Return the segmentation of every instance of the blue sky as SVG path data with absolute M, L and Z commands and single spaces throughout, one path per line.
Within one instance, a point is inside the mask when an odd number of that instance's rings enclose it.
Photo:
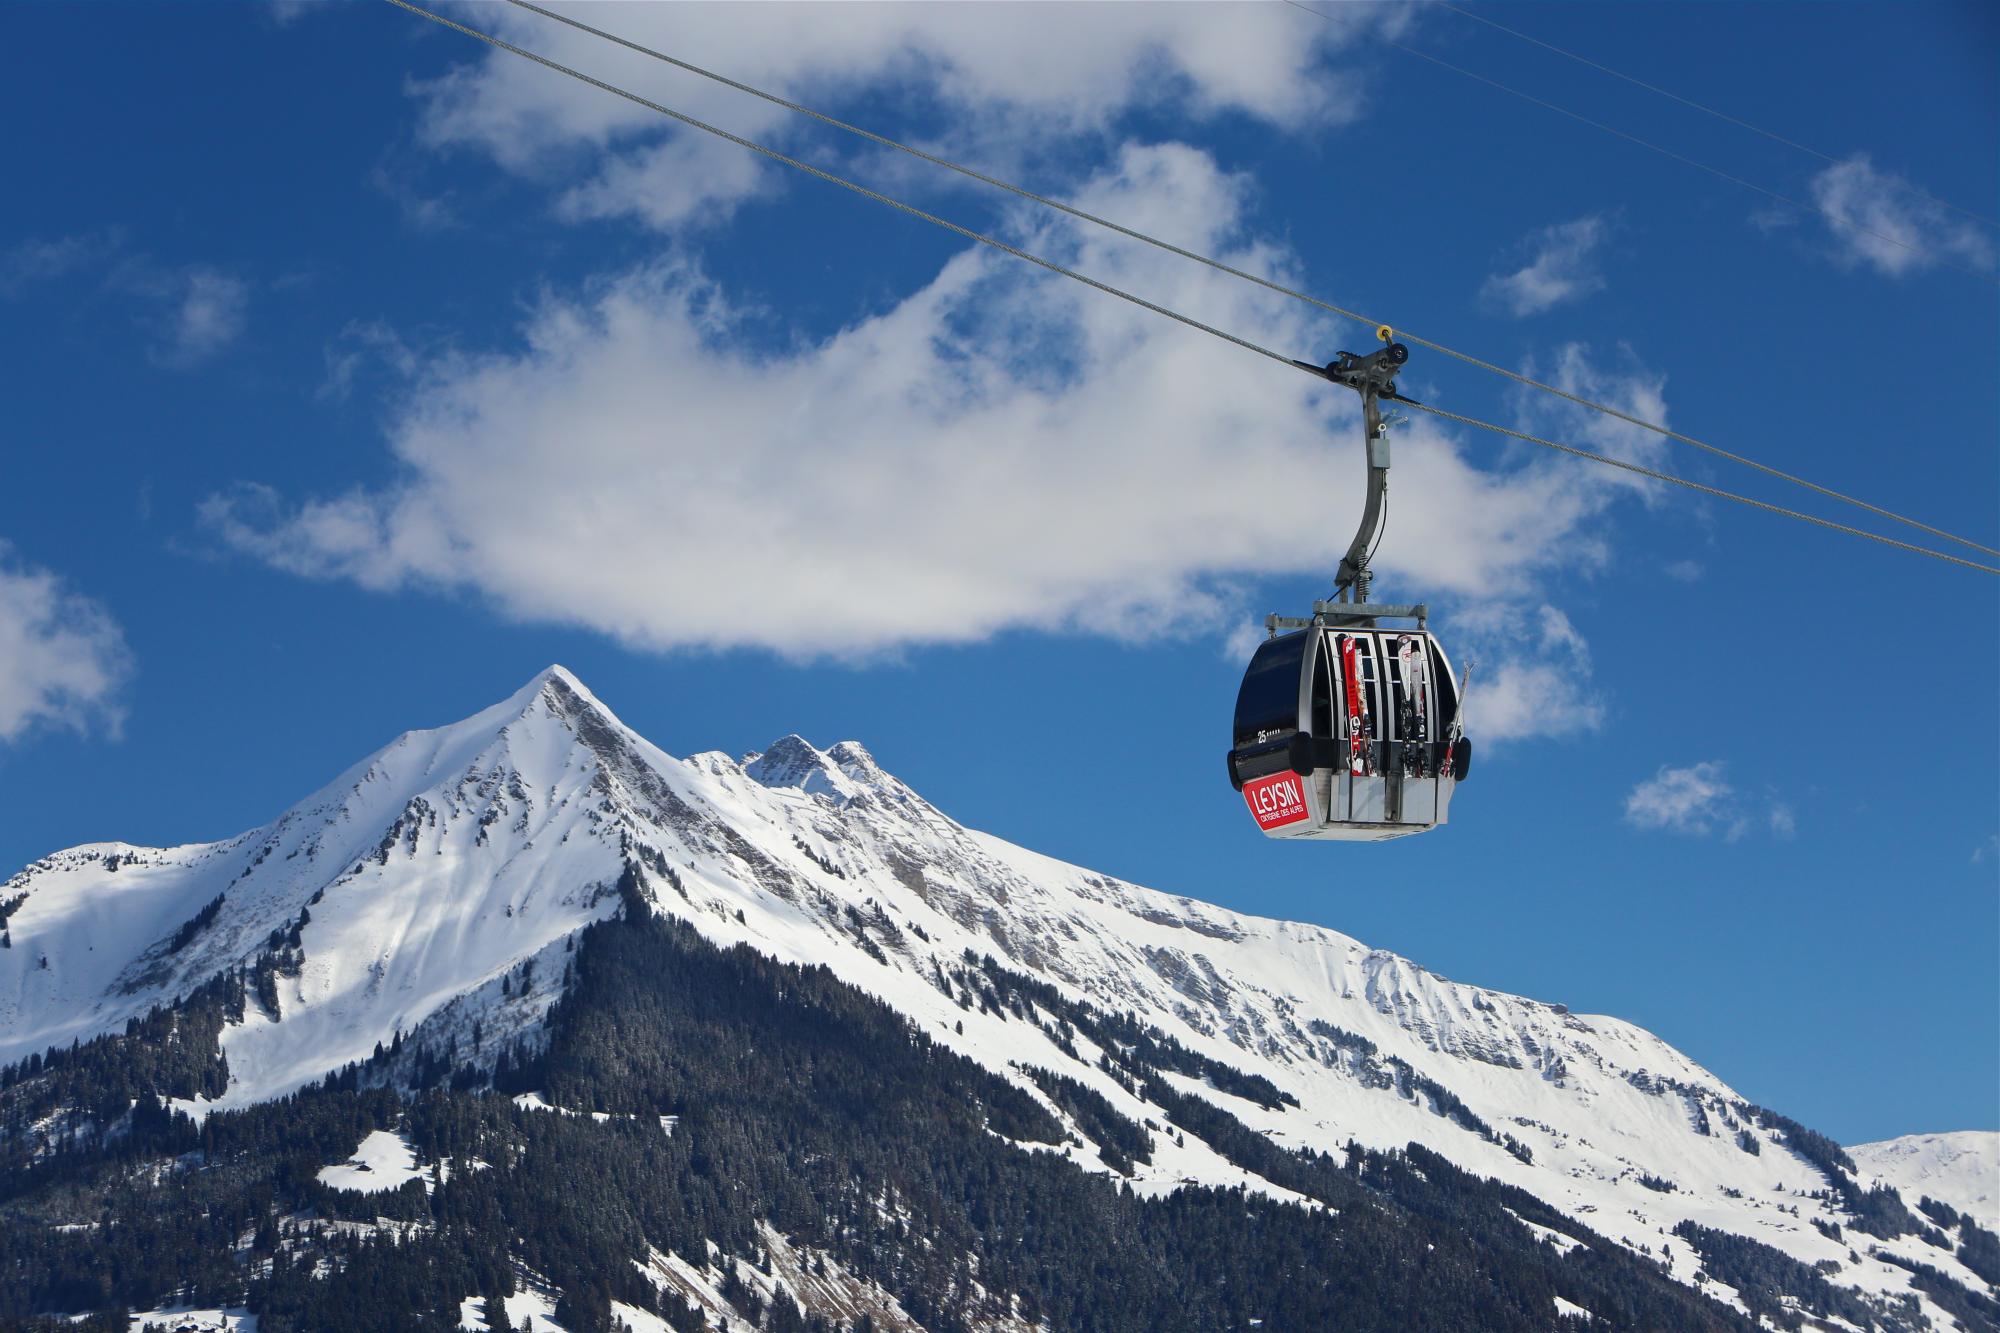
M 1042 851 L 1246 911 L 1322 922 L 1458 978 L 1626 1017 L 1663 1034 L 1746 1093 L 1847 1141 L 2000 1124 L 2000 881 L 1996 587 L 1990 578 L 1422 422 L 1400 435 L 1378 596 L 1428 598 L 1456 654 L 1476 653 L 1477 768 L 1444 832 L 1380 847 L 1292 846 L 1262 840 L 1222 776 L 1229 710 L 1251 626 L 1320 594 L 1359 505 L 1355 409 L 1304 377 L 652 119 L 383 5 L 13 7 L 14 75 L 0 90 L 11 206 L 0 221 L 0 352 L 8 369 L 0 518 L 0 864 L 87 840 L 208 840 L 258 824 L 400 730 L 464 717 L 558 660 L 671 753 L 853 738 L 951 814 Z M 1437 9 L 1350 5 L 1330 23 L 1285 6 L 606 8 L 603 25 L 1166 235 L 1441 341 L 1639 409 L 1716 443 L 1996 544 L 1996 228 L 1925 201 L 1902 182 L 1987 216 L 2000 212 L 1993 12 L 1977 5 L 1490 4 L 1479 12 L 1826 151 L 1830 166 Z M 476 4 L 456 15 L 1311 360 L 1364 343 L 1364 331 L 1008 203 L 513 9 Z M 1418 350 L 1404 383 L 1415 396 L 1844 519 L 1840 510 L 1690 451 L 1526 398 L 1497 379 Z M 1400 53 L 1370 34 L 1399 40 L 1803 201 L 1795 210 Z

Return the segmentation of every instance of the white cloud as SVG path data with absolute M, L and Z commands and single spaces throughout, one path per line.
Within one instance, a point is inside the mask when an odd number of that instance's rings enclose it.
M 1821 216 L 1837 243 L 1836 258 L 1848 265 L 1866 265 L 1891 276 L 1923 271 L 1941 263 L 1951 263 L 1982 270 L 1992 268 L 1995 256 L 1992 242 L 1976 225 L 1914 191 L 1908 181 L 1893 173 L 1876 169 L 1866 155 L 1859 155 L 1823 169 L 1813 180 L 1812 191 Z
M 1598 453 L 1658 470 L 1669 461 L 1670 440 L 1660 434 L 1550 395 L 1522 388 L 1516 395 L 1519 428 L 1561 442 L 1587 446 Z M 1618 349 L 1624 369 L 1611 369 L 1594 359 L 1587 345 L 1571 342 L 1558 350 L 1550 367 L 1528 366 L 1527 371 L 1567 392 L 1617 408 L 1632 417 L 1669 427 L 1670 423 L 1664 376 L 1640 366 L 1629 348 Z M 1563 466 L 1584 468 L 1603 488 L 1636 494 L 1650 506 L 1668 499 L 1664 485 L 1625 471 L 1569 459 Z
M 1625 799 L 1625 820 L 1644 829 L 1663 829 L 1700 836 L 1713 832 L 1719 823 L 1731 826 L 1737 817 L 1730 810 L 1736 792 L 1724 777 L 1726 765 L 1720 761 L 1703 761 L 1684 767 L 1662 766 L 1655 776 L 1638 784 Z
M 1525 265 L 1512 273 L 1489 275 L 1482 288 L 1482 299 L 1505 308 L 1519 318 L 1533 315 L 1602 290 L 1605 284 L 1596 259 L 1607 232 L 1606 221 L 1601 215 L 1592 215 L 1543 228 L 1524 241 L 1522 250 L 1533 254 Z
M 71 591 L 50 571 L 8 561 L 7 545 L 0 543 L 0 742 L 13 742 L 36 724 L 63 726 L 82 732 L 95 725 L 115 735 L 123 716 L 118 697 L 131 666 L 120 628 L 101 605 Z
M 323 401 L 343 402 L 348 398 L 358 377 L 371 365 L 380 365 L 394 375 L 406 380 L 416 374 L 420 367 L 419 354 L 397 330 L 381 321 L 352 321 L 324 346 L 325 376 L 315 395 Z
M 555 212 L 563 220 L 578 221 L 629 217 L 663 230 L 688 220 L 719 220 L 738 204 L 772 186 L 763 159 L 735 145 L 706 135 L 686 132 L 610 156 L 596 175 L 561 193 Z
M 1773 235 L 1788 231 L 1800 224 L 1802 215 L 1797 209 L 1788 205 L 1768 204 L 1755 207 L 1749 215 L 1750 224 L 1759 231 L 1767 235 Z
M 154 288 L 165 306 L 153 322 L 157 333 L 151 355 L 161 364 L 173 368 L 190 368 L 206 361 L 233 343 L 243 330 L 247 321 L 248 288 L 243 281 L 209 267 L 196 265 L 160 277 Z
M 241 336 L 247 321 L 250 287 L 244 280 L 210 264 L 168 265 L 130 246 L 121 230 L 113 228 L 50 240 L 29 239 L 0 254 L 0 297 L 19 298 L 30 286 L 95 273 L 102 291 L 136 306 L 137 321 L 151 336 L 148 354 L 158 365 L 185 370 L 209 360 Z
M 1241 113 L 1283 130 L 1325 129 L 1357 115 L 1363 98 L 1355 79 L 1323 67 L 1323 58 L 1370 27 L 1400 27 L 1407 19 L 1371 6 L 1341 7 L 1331 23 L 1286 7 L 1205 3 L 1104 5 L 790 4 L 688 4 L 564 6 L 578 20 L 811 105 L 830 106 L 855 93 L 903 99 L 934 108 L 937 123 L 966 127 L 935 148 L 991 147 L 982 128 L 1001 120 L 1016 128 L 1015 143 L 1070 139 L 1104 130 L 1130 108 L 1158 107 L 1197 117 Z M 744 151 L 504 52 L 484 51 L 439 78 L 414 85 L 423 104 L 419 135 L 433 147 L 474 147 L 514 173 L 575 182 L 560 195 L 559 214 L 574 219 L 628 216 L 658 227 L 716 218 L 766 185 L 772 169 Z M 538 16 L 500 6 L 478 6 L 472 22 L 532 50 L 741 135 L 844 151 L 854 146 L 789 112 Z
M 293 505 L 254 486 L 208 501 L 204 516 L 221 539 L 286 570 L 387 590 L 411 586 L 475 592 L 515 619 L 586 626 L 643 649 L 760 647 L 797 657 L 868 655 L 918 643 L 976 641 L 1005 628 L 1071 629 L 1133 637 L 1216 629 L 1241 617 L 1241 589 L 1253 579 L 1331 571 L 1359 516 L 1357 407 L 1347 396 L 1102 295 L 979 248 L 960 253 L 906 300 L 819 343 L 771 346 L 742 332 L 725 294 L 685 265 L 657 264 L 596 285 L 586 296 L 544 299 L 513 351 L 427 357 L 387 430 L 400 478 L 391 485 Z M 1623 490 L 1570 460 L 1535 456 L 1477 469 L 1456 440 L 1421 421 L 1398 438 L 1392 531 L 1376 560 L 1386 579 L 1436 596 L 1525 597 L 1547 571 L 1602 557 L 1592 522 Z M 1279 347 L 1314 351 L 1341 341 L 1292 303 L 1149 251 L 1051 227 L 1023 238 L 1116 282 Z M 1242 183 L 1190 148 L 1129 149 L 1083 196 L 1094 208 L 1143 221 L 1170 214 L 1203 245 L 1250 269 L 1290 273 L 1289 256 L 1239 233 Z M 1529 638 L 1563 662 L 1576 649 L 1539 621 Z
M 31 284 L 61 279 L 79 271 L 104 266 L 123 244 L 121 234 L 114 230 L 101 230 L 47 240 L 32 238 L 18 243 L 0 255 L 0 296 L 14 297 Z
M 1625 799 L 1624 820 L 1641 829 L 1660 829 L 1699 837 L 1721 832 L 1726 839 L 1734 842 L 1760 827 L 1777 838 L 1788 839 L 1796 835 L 1796 815 L 1791 805 L 1767 789 L 1760 797 L 1740 792 L 1727 778 L 1727 765 L 1718 759 L 1680 767 L 1663 765 L 1653 778 L 1638 783 Z
M 267 0 L 262 10 L 270 24 L 276 27 L 287 27 L 317 12 L 328 12 L 332 7 L 332 0 Z
M 1269 632 L 1261 620 L 1244 620 L 1227 627 L 1220 643 L 1221 653 L 1225 660 L 1235 663 L 1247 662 L 1257 649 L 1269 636 Z
M 1467 731 L 1486 744 L 1533 738 L 1559 738 L 1599 730 L 1603 724 L 1607 708 L 1594 682 L 1588 644 L 1563 612 L 1547 603 L 1536 607 L 1504 602 L 1479 605 L 1452 617 L 1453 648 L 1459 659 L 1462 678 L 1469 658 L 1479 661 L 1466 690 Z

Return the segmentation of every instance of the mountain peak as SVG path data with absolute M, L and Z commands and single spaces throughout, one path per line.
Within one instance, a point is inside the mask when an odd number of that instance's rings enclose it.
M 617 737 L 636 737 L 629 727 L 570 670 L 558 664 L 553 664 L 538 673 L 500 708 L 512 719 L 544 716 L 555 719 L 593 749 L 602 749 L 608 742 L 618 749 Z
M 560 664 L 552 664 L 539 672 L 512 697 L 524 705 L 537 698 L 576 698 L 599 710 L 608 712 L 604 705 L 572 671 Z
M 784 736 L 762 752 L 746 757 L 743 770 L 754 780 L 768 788 L 794 788 L 810 794 L 826 794 L 842 800 L 852 800 L 866 793 L 886 794 L 903 791 L 900 783 L 879 767 L 867 749 L 855 740 L 840 741 L 824 752 L 796 733 Z
M 559 682 L 575 690 L 587 689 L 573 671 L 557 662 L 543 669 L 534 679 L 540 683 Z
M 863 780 L 883 776 L 883 772 L 870 753 L 860 742 L 847 740 L 838 743 L 827 752 L 827 759 L 852 777 Z
M 765 787 L 796 787 L 809 790 L 830 786 L 831 771 L 827 756 L 798 734 L 791 732 L 745 763 L 745 773 Z
M 397 743 L 423 737 L 455 735 L 465 736 L 502 730 L 525 718 L 546 716 L 564 718 L 591 709 L 611 719 L 610 711 L 573 672 L 559 664 L 552 664 L 537 673 L 503 700 L 457 722 L 434 728 L 415 729 L 404 734 Z

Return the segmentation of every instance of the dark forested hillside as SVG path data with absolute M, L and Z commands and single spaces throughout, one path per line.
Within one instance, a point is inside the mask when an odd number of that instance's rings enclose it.
M 1433 1153 L 1288 1154 L 1208 1101 L 1173 1093 L 1163 1074 L 1177 1067 L 1256 1093 L 1249 1075 L 1200 1067 L 1156 1036 L 1126 1031 L 1119 1077 L 1159 1093 L 1149 1130 L 1072 1081 L 1036 1079 L 1071 1125 L 1123 1158 L 1146 1153 L 1155 1135 L 1192 1134 L 1302 1198 L 1289 1203 L 1244 1190 L 1189 1187 L 1155 1198 L 1067 1161 L 1058 1149 L 1072 1131 L 1028 1091 L 933 1043 L 893 1010 L 818 969 L 780 964 L 745 947 L 720 950 L 683 924 L 629 911 L 578 936 L 545 1047 L 513 1051 L 497 1078 L 399 1046 L 291 1098 L 194 1122 L 160 1104 L 215 1067 L 213 1008 L 242 1004 L 240 990 L 194 997 L 184 1022 L 162 1013 L 146 1032 L 171 1034 L 178 1056 L 162 1060 L 144 1032 L 6 1073 L 0 1107 L 0 1324 L 23 1328 L 49 1317 L 155 1309 L 170 1301 L 249 1308 L 267 1333 L 297 1329 L 456 1328 L 462 1300 L 503 1295 L 528 1273 L 558 1291 L 557 1319 L 573 1333 L 612 1328 L 614 1301 L 695 1329 L 701 1318 L 641 1271 L 654 1250 L 708 1267 L 713 1253 L 765 1264 L 770 1234 L 876 1285 L 926 1330 L 1014 1327 L 1114 1331 L 1268 1328 L 1549 1330 L 1564 1299 L 1608 1328 L 1740 1329 L 1746 1321 L 1522 1192 L 1470 1176 Z M 369 1196 L 327 1187 L 316 1176 L 374 1129 L 397 1129 L 429 1177 Z M 740 1315 L 774 1331 L 863 1325 L 725 1282 Z M 55 1139 L 35 1130 L 58 1086 L 65 1104 L 90 1108 Z M 1071 1005 L 1066 1021 L 1110 1032 L 1121 1022 Z M 521 1106 L 506 1094 L 526 1091 L 590 1117 Z M 1558 1250 L 1528 1222 L 1583 1242 Z

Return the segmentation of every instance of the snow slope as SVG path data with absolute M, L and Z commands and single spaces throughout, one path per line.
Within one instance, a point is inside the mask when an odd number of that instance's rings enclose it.
M 1847 1150 L 1862 1172 L 1890 1185 L 1912 1201 L 1927 1195 L 1969 1214 L 1989 1229 L 2000 1230 L 2000 1131 L 1965 1131 L 1951 1133 L 1919 1134 L 1851 1147 Z
M 1684 1279 L 1700 1265 L 1672 1228 L 1685 1219 L 1735 1232 L 1839 1269 L 1834 1280 L 1872 1292 L 1907 1292 L 1909 1275 L 1815 1229 L 1840 1217 L 1818 1194 L 1828 1181 L 1712 1074 L 1649 1033 L 1623 1021 L 1456 982 L 1323 927 L 1256 918 L 1125 884 L 962 827 L 845 741 L 823 752 L 795 735 L 741 761 L 715 752 L 676 760 L 632 732 L 561 667 L 543 672 L 510 699 L 451 727 L 405 734 L 266 826 L 225 842 L 161 849 L 97 843 L 45 857 L 0 886 L 14 947 L 0 951 L 0 1063 L 106 1030 L 290 939 L 275 1011 L 257 1007 L 224 1033 L 231 1105 L 278 1096 L 405 1033 L 472 1059 L 535 1027 L 554 1000 L 570 935 L 621 908 L 620 876 L 655 910 L 684 918 L 721 945 L 744 942 L 785 960 L 819 964 L 897 1007 L 942 1042 L 1031 1089 L 1019 1066 L 1045 1066 L 1088 1084 L 1136 1121 L 1158 1113 L 1100 1070 L 1087 1040 L 1071 1056 L 1045 1027 L 971 1003 L 961 960 L 968 949 L 1108 1013 L 1132 1012 L 1197 1052 L 1268 1079 L 1298 1104 L 1270 1111 L 1190 1078 L 1179 1081 L 1288 1147 L 1427 1146 L 1473 1170 L 1526 1188 L 1619 1242 L 1665 1256 Z M 1163 1136 L 1134 1188 L 1165 1192 L 1187 1181 L 1242 1183 L 1277 1194 L 1189 1135 L 1182 1146 Z M 1949 1257 L 1908 1237 L 1886 1245 L 1976 1282 Z M 1089 1146 L 1066 1150 L 1086 1169 L 1110 1170 Z
M 330 1187 L 364 1193 L 378 1193 L 396 1189 L 410 1180 L 423 1179 L 424 1174 L 417 1163 L 412 1146 L 401 1134 L 378 1130 L 366 1135 L 353 1155 L 345 1162 L 324 1168 L 317 1173 L 317 1179 Z

